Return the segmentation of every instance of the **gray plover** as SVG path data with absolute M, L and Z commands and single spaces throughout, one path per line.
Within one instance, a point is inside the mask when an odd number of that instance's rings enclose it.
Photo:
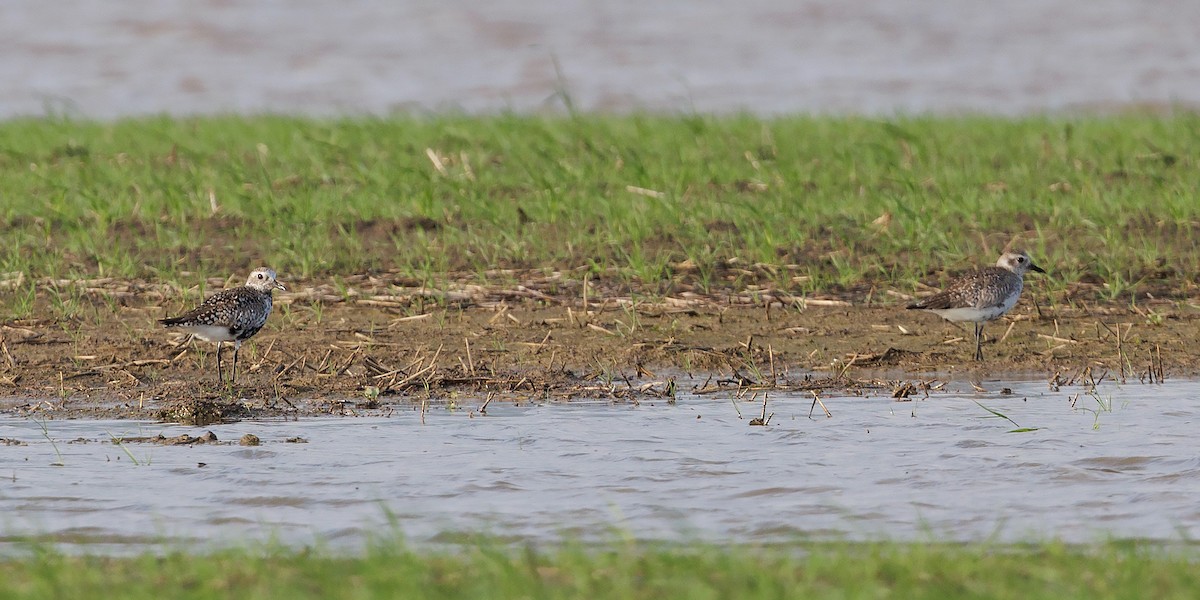
M 272 293 L 275 289 L 286 290 L 284 286 L 276 280 L 276 271 L 263 267 L 251 272 L 245 285 L 220 291 L 211 296 L 196 308 L 180 316 L 162 319 L 158 321 L 169 328 L 177 328 L 203 340 L 217 343 L 217 359 L 218 381 L 222 381 L 221 360 L 221 349 L 224 342 L 231 342 L 235 345 L 231 383 L 235 382 L 239 348 L 243 342 L 256 334 L 265 324 L 273 306 Z
M 982 361 L 981 339 L 984 324 L 1006 313 L 1016 305 L 1023 288 L 1023 276 L 1029 270 L 1045 274 L 1023 250 L 1003 253 L 995 265 L 968 273 L 954 280 L 941 292 L 909 305 L 908 309 L 928 310 L 951 322 L 973 322 L 975 326 L 976 347 L 974 360 Z

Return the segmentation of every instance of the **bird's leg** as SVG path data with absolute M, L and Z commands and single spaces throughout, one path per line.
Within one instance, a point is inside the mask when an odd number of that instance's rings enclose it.
M 231 384 L 236 383 L 236 376 L 238 357 L 241 341 L 235 341 L 234 344 L 233 372 L 232 375 Z
M 983 329 L 983 322 L 978 322 L 975 325 L 976 349 L 975 354 L 975 361 L 982 361 L 983 357 L 981 347 L 981 341 Z
M 221 352 L 223 343 L 224 342 L 217 341 L 217 352 L 216 357 L 218 376 L 218 383 L 219 385 L 222 381 Z

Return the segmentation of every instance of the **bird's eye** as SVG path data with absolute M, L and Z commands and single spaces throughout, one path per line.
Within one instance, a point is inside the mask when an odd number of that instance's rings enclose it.
M 264 275 L 263 274 L 259 274 L 256 276 L 260 279 L 263 279 L 264 277 Z
M 1019 263 L 1023 263 L 1025 262 L 1025 258 L 1023 257 L 1018 257 L 1017 262 Z

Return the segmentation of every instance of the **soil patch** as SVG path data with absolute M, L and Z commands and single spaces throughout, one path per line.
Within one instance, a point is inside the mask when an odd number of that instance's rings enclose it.
M 60 316 L 11 320 L 0 327 L 0 410 L 60 418 L 145 418 L 199 425 L 236 419 L 282 416 L 385 414 L 441 402 L 477 411 L 490 401 L 671 400 L 680 392 L 746 394 L 768 391 L 810 394 L 892 395 L 901 399 L 931 392 L 946 378 L 1045 377 L 1050 385 L 1100 377 L 1149 382 L 1165 377 L 1195 375 L 1200 364 L 1200 309 L 1186 301 L 1146 300 L 1135 306 L 1051 302 L 1032 294 L 1007 316 L 988 325 L 984 363 L 973 363 L 971 331 L 929 315 L 900 308 L 905 298 L 875 294 L 857 298 L 798 298 L 768 290 L 704 297 L 692 293 L 643 299 L 592 284 L 519 274 L 523 284 L 493 288 L 464 284 L 435 289 L 402 286 L 390 278 L 364 278 L 349 288 L 293 284 L 293 291 L 280 295 L 267 327 L 242 348 L 237 385 L 217 384 L 214 346 L 163 330 L 154 321 L 184 304 L 179 291 L 146 283 L 103 280 L 71 282 L 81 288 L 79 306 L 54 308 L 40 293 L 34 313 Z

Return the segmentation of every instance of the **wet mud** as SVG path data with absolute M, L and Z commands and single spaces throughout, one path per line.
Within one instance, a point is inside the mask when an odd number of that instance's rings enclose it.
M 214 345 L 164 330 L 154 321 L 198 300 L 198 293 L 142 283 L 105 280 L 68 282 L 79 289 L 75 306 L 55 305 L 39 293 L 33 318 L 9 319 L 0 326 L 0 411 L 51 418 L 141 418 L 200 425 L 249 418 L 387 414 L 442 403 L 483 411 L 490 402 L 605 400 L 624 402 L 673 399 L 677 393 L 752 393 L 769 390 L 814 392 L 819 395 L 890 394 L 900 398 L 932 392 L 947 379 L 1044 378 L 1052 385 L 1085 377 L 1149 382 L 1197 373 L 1200 362 L 1200 307 L 1180 299 L 1099 304 L 1055 301 L 1031 292 L 1011 313 L 987 326 L 983 362 L 974 363 L 972 330 L 902 306 L 909 298 L 899 293 L 805 299 L 767 290 L 707 297 L 692 293 L 640 297 L 590 284 L 586 295 L 566 284 L 547 285 L 530 278 L 523 284 L 488 288 L 460 283 L 433 289 L 362 279 L 349 288 L 299 284 L 279 296 L 266 328 L 242 347 L 236 384 L 217 383 Z

